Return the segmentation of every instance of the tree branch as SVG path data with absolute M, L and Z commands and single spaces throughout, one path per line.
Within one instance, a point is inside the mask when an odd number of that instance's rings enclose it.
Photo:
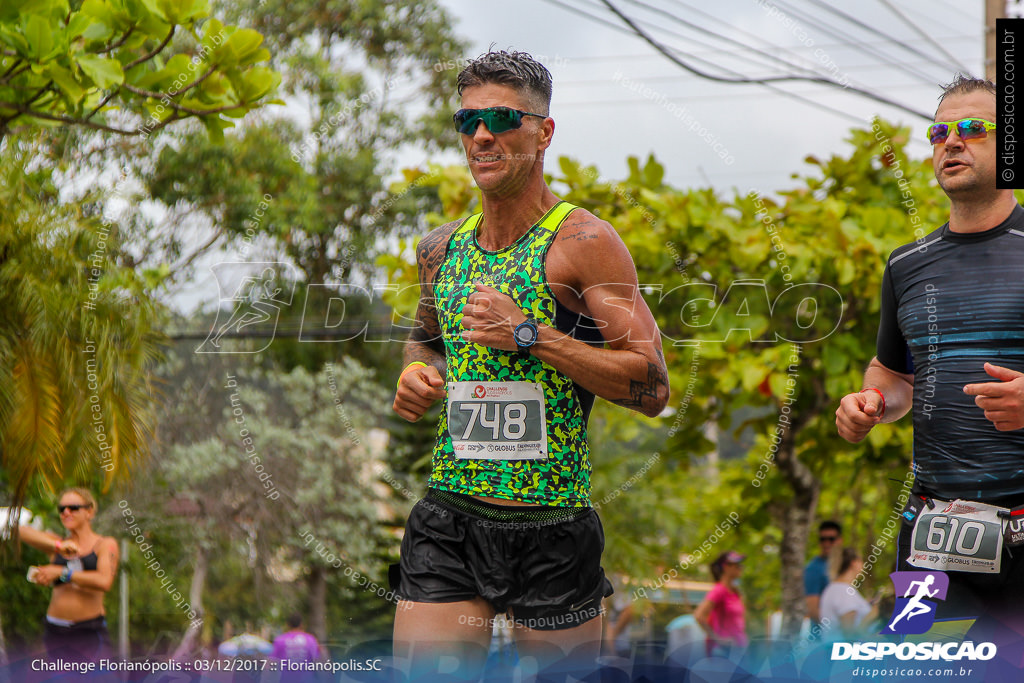
M 118 94 L 119 90 L 117 89 L 113 89 L 92 111 L 84 117 L 84 120 L 89 120 L 94 116 L 114 97 Z
M 150 60 L 163 51 L 175 34 L 176 26 L 172 26 L 171 30 L 165 39 L 159 44 L 155 50 L 131 62 L 122 68 L 126 72 L 137 65 Z
M 12 103 L 0 101 L 0 108 L 6 108 L 17 112 L 21 115 L 33 117 L 75 125 L 82 125 L 92 129 L 115 133 L 123 135 L 138 135 L 143 134 L 141 130 L 132 131 L 114 128 L 109 126 L 62 115 L 49 114 L 32 110 L 23 104 L 17 103 Z
M 25 102 L 25 106 L 30 105 L 37 101 L 38 99 L 53 88 L 53 84 L 51 80 L 51 82 L 39 89 L 39 91 L 35 95 Z
M 124 44 L 133 33 L 137 26 L 132 25 L 120 40 L 105 47 L 97 51 L 97 54 L 102 54 L 110 52 Z
M 194 115 L 199 116 L 226 111 L 243 106 L 248 103 L 241 102 L 211 109 L 198 109 L 184 106 L 172 101 L 167 101 L 166 104 L 172 109 Z M 171 93 L 164 94 L 139 88 L 128 84 L 123 84 L 122 87 L 135 94 L 156 100 L 161 102 L 171 96 Z
M 210 67 L 205 73 L 193 82 L 179 90 L 163 93 L 147 90 L 125 83 L 124 82 L 123 87 L 138 95 L 160 100 L 166 97 L 176 97 L 187 92 L 200 84 L 210 76 L 216 69 L 216 67 Z
M 201 256 L 218 240 L 223 236 L 222 231 L 217 230 L 211 239 L 207 240 L 204 244 L 200 246 L 186 259 L 178 264 L 175 268 L 175 272 L 182 272 L 191 265 L 197 258 Z M 171 278 L 174 279 L 173 273 Z
M 207 79 L 216 69 L 216 67 L 210 67 L 206 72 L 192 83 L 173 93 L 168 93 L 173 97 L 186 92 L 197 86 Z
M 15 70 L 21 61 L 21 59 L 13 64 L 9 70 L 0 78 L 0 83 L 6 83 L 15 77 L 20 75 L 31 68 L 29 64 L 25 64 L 23 68 L 15 72 Z

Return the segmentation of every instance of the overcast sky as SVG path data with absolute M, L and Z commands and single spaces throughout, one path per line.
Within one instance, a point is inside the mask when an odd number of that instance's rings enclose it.
M 456 21 L 455 32 L 471 43 L 468 58 L 494 47 L 528 51 L 548 66 L 555 80 L 551 114 L 557 124 L 554 142 L 547 158 L 547 169 L 557 173 L 556 157 L 564 155 L 597 167 L 604 179 L 617 180 L 627 175 L 627 157 L 653 154 L 666 168 L 666 181 L 678 187 L 713 187 L 722 194 L 757 192 L 768 194 L 794 186 L 791 175 L 815 173 L 803 160 L 808 156 L 849 155 L 845 139 L 852 126 L 869 127 L 875 115 L 913 127 L 909 155 L 923 158 L 930 155 L 925 119 L 836 87 L 800 81 L 765 85 L 716 83 L 686 72 L 636 35 L 599 0 L 440 0 Z M 676 0 L 611 0 L 614 5 L 683 61 L 717 76 L 760 78 L 790 74 L 819 75 L 872 93 L 932 116 L 941 84 L 950 81 L 959 66 L 978 76 L 983 72 L 984 3 L 947 0 L 722 0 L 717 3 Z M 208 267 L 215 262 L 240 260 L 231 249 L 205 256 L 193 279 L 171 297 L 182 310 L 215 304 L 217 286 Z M 459 154 L 423 156 L 423 152 L 405 149 L 398 158 L 398 167 L 464 162 Z
M 521 49 L 542 58 L 554 76 L 552 113 L 557 129 L 549 160 L 563 154 L 597 166 L 605 178 L 624 177 L 627 156 L 653 153 L 666 167 L 668 181 L 676 186 L 771 191 L 791 186 L 790 174 L 812 172 L 802 160 L 808 155 L 848 154 L 844 139 L 852 126 L 868 126 L 875 115 L 913 127 L 911 156 L 930 156 L 922 118 L 838 88 L 806 82 L 778 83 L 775 91 L 760 85 L 715 83 L 686 72 L 635 35 L 599 0 L 517 0 L 513 2 L 480 2 L 476 0 L 440 0 L 457 20 L 455 32 L 472 42 L 471 57 L 490 47 Z M 821 0 L 724 0 L 714 3 L 667 0 L 613 0 L 613 4 L 685 61 L 713 74 L 761 78 L 800 71 L 769 60 L 781 59 L 932 115 L 941 83 L 950 81 L 959 64 L 977 75 L 983 72 L 984 3 L 947 0 L 844 0 L 826 3 Z M 599 17 L 612 27 L 584 17 L 559 4 Z M 794 100 L 778 91 L 797 94 L 811 102 Z

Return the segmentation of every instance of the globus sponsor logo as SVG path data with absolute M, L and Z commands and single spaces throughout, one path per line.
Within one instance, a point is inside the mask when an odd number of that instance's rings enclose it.
M 830 660 L 879 660 L 887 656 L 894 656 L 900 660 L 934 661 L 938 660 L 949 661 L 956 661 L 964 659 L 971 661 L 986 661 L 992 659 L 997 653 L 997 646 L 989 641 L 975 645 L 971 640 L 962 643 L 952 642 L 860 642 L 856 643 L 842 642 L 833 643 Z

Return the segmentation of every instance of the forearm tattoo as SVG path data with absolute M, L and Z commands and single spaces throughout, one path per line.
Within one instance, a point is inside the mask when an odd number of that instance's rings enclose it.
M 630 397 L 626 399 L 615 399 L 611 401 L 620 406 L 635 409 L 643 409 L 647 406 L 656 406 L 659 402 L 659 387 L 668 387 L 668 379 L 664 368 L 659 364 L 647 362 L 647 378 L 643 381 L 630 379 Z

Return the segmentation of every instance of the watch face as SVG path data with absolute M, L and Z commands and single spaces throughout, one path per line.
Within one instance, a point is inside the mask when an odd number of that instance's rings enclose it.
M 519 346 L 529 346 L 534 343 L 538 335 L 536 327 L 527 321 L 519 325 L 514 332 L 514 336 L 516 341 Z

